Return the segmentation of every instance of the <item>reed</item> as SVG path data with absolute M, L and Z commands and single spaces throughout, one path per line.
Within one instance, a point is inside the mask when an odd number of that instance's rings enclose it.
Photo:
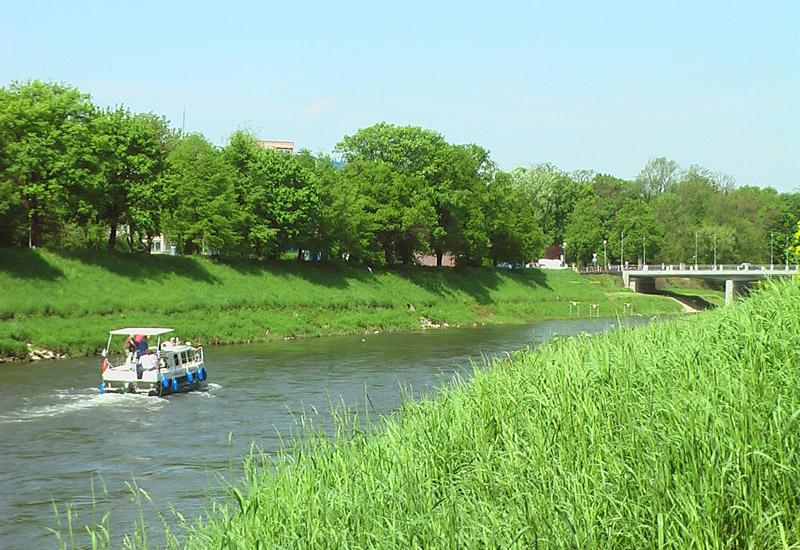
M 800 286 L 793 283 L 769 285 L 749 300 L 717 311 L 640 328 L 554 341 L 534 351 L 526 350 L 477 370 L 468 382 L 460 381 L 428 400 L 409 401 L 376 430 L 363 413 L 345 417 L 333 437 L 315 429 L 274 460 L 255 453 L 245 463 L 244 477 L 227 498 L 215 502 L 208 516 L 180 537 L 182 548 L 352 547 L 357 548 L 505 547 L 648 548 L 774 548 L 800 545 L 800 377 L 796 374 L 800 358 Z

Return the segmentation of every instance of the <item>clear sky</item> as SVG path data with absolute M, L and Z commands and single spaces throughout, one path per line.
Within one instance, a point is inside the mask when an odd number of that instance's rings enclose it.
M 65 82 L 91 94 L 97 105 L 123 104 L 135 111 L 151 111 L 165 116 L 178 128 L 185 108 L 187 131 L 199 131 L 219 145 L 238 127 L 247 127 L 264 139 L 290 139 L 313 151 L 330 151 L 341 137 L 380 121 L 437 129 L 451 142 L 482 144 L 503 169 L 550 161 L 565 170 L 592 169 L 626 178 L 634 178 L 650 157 L 667 156 L 685 167 L 693 163 L 734 176 L 739 184 L 753 184 L 790 192 L 800 186 L 800 1 L 472 2 L 290 2 L 74 1 L 0 0 L 0 86 L 15 80 L 39 79 Z

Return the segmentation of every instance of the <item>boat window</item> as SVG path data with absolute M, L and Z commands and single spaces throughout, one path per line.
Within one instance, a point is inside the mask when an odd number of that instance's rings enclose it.
M 181 362 L 182 364 L 186 364 L 188 361 L 187 353 L 188 352 L 185 351 L 181 352 Z

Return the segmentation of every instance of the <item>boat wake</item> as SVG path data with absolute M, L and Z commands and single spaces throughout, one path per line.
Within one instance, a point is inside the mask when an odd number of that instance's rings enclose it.
M 90 409 L 112 407 L 117 408 L 121 406 L 133 409 L 158 410 L 167 404 L 168 400 L 157 397 L 150 397 L 133 394 L 99 394 L 97 388 L 90 388 L 79 390 L 57 390 L 48 400 L 47 404 L 24 407 L 0 416 L 0 424 L 4 424 L 35 421 L 39 419 L 60 417 Z
M 208 383 L 203 389 L 199 390 L 190 391 L 187 395 L 196 397 L 205 398 L 209 399 L 218 397 L 215 394 L 217 390 L 221 389 L 223 386 L 219 384 L 213 383 Z

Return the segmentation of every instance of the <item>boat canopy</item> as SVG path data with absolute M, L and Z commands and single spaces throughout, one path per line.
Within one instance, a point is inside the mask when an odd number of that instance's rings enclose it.
M 157 336 L 175 331 L 171 328 L 158 328 L 136 327 L 131 328 L 126 328 L 111 330 L 108 334 L 115 335 L 134 335 Z

